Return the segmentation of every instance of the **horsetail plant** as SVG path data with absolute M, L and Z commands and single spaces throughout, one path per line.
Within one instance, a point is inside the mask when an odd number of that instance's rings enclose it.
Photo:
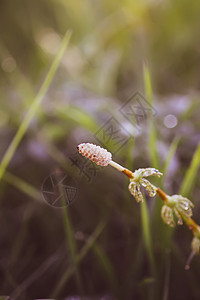
M 137 202 L 143 202 L 143 196 L 141 190 L 141 186 L 145 188 L 150 197 L 154 197 L 156 195 L 163 200 L 164 204 L 161 210 L 161 216 L 164 222 L 171 227 L 174 227 L 176 224 L 175 219 L 178 219 L 177 224 L 182 225 L 184 220 L 188 227 L 192 232 L 194 236 L 191 245 L 192 251 L 190 256 L 185 267 L 187 269 L 189 269 L 191 260 L 195 254 L 200 254 L 200 227 L 192 218 L 192 209 L 194 206 L 192 202 L 188 199 L 180 195 L 174 195 L 170 196 L 165 193 L 161 188 L 155 186 L 150 182 L 146 178 L 150 176 L 155 176 L 159 177 L 164 175 L 155 168 L 147 168 L 139 169 L 133 172 L 123 167 L 117 163 L 112 160 L 112 154 L 105 149 L 90 143 L 81 143 L 77 148 L 80 153 L 94 162 L 98 165 L 103 166 L 107 166 L 109 165 L 115 168 L 129 177 L 130 181 L 128 188 L 131 194 L 133 195 Z

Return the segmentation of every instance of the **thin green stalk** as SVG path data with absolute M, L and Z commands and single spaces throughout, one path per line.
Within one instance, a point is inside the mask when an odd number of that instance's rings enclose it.
M 156 276 L 157 278 L 156 272 L 155 261 L 153 253 L 152 240 L 150 226 L 149 214 L 147 205 L 146 200 L 144 197 L 144 201 L 142 205 L 141 206 L 142 227 L 143 232 L 143 236 L 146 249 L 150 264 L 151 271 L 151 275 L 153 278 L 156 285 Z M 151 290 L 149 290 L 149 294 L 148 299 L 155 299 L 156 295 L 156 287 L 157 286 L 153 285 Z
M 64 107 L 56 107 L 55 110 L 55 115 L 61 119 L 66 120 L 70 120 L 91 131 L 91 128 L 95 133 L 99 128 L 99 126 L 95 119 L 88 113 L 87 113 L 82 109 L 75 106 L 70 106 L 68 104 L 65 110 Z
M 154 123 L 153 116 L 151 116 L 151 118 L 149 121 L 149 131 L 150 129 L 149 139 L 150 159 L 153 167 L 159 169 L 159 158 L 157 152 L 157 145 L 156 147 L 157 141 L 157 137 L 155 128 Z M 153 106 L 153 98 L 152 85 L 150 71 L 147 65 L 145 63 L 143 66 L 143 74 L 144 86 L 146 98 L 150 106 Z
M 0 165 L 0 180 L 1 180 L 4 174 L 6 169 L 12 158 L 17 148 L 28 128 L 34 116 L 39 108 L 42 101 L 49 87 L 58 67 L 68 44 L 71 36 L 71 31 L 67 31 L 67 32 L 63 39 L 60 49 L 53 62 L 48 73 L 44 82 L 34 100 L 23 121 L 18 129 L 3 158 Z
M 80 263 L 87 254 L 98 238 L 99 236 L 102 232 L 106 224 L 105 222 L 101 222 L 97 227 L 92 234 L 88 239 L 86 243 L 83 247 L 78 255 L 76 260 L 77 264 L 81 264 Z M 63 275 L 61 279 L 58 283 L 58 284 L 53 291 L 51 297 L 55 298 L 56 297 L 57 297 L 62 290 L 63 288 L 66 284 L 68 280 L 69 280 L 76 270 L 75 266 L 72 264 L 66 271 Z
M 156 131 L 154 126 L 153 121 L 151 121 L 150 128 L 149 141 L 150 157 L 151 162 L 153 167 L 157 169 L 159 169 L 159 160 L 157 152 L 157 136 Z
M 117 283 L 114 269 L 112 264 L 110 260 L 106 254 L 105 252 L 100 245 L 99 246 L 97 242 L 93 245 L 92 249 L 96 255 L 101 267 L 104 271 L 105 275 L 108 279 L 113 288 L 115 288 Z
M 72 262 L 72 263 L 74 266 L 76 271 L 75 275 L 76 277 L 76 281 L 80 292 L 82 293 L 83 289 L 82 287 L 81 280 L 78 268 L 76 252 L 76 242 L 74 237 L 74 233 L 72 227 L 70 219 L 68 212 L 68 209 L 66 205 L 65 192 L 64 188 L 61 185 L 60 188 L 60 194 L 62 198 L 63 206 L 63 210 L 62 208 L 63 215 L 64 227 L 66 234 L 67 248 L 69 245 L 69 250 Z
M 187 171 L 181 186 L 180 190 L 180 194 L 185 195 L 183 196 L 188 196 L 194 184 L 196 175 L 197 175 L 198 170 L 200 166 L 200 142 L 194 154 L 188 170 Z
M 12 174 L 7 171 L 4 175 L 4 181 L 8 183 L 24 193 L 36 200 L 40 202 L 41 202 L 41 193 L 34 187 L 25 181 L 18 177 Z
M 169 149 L 167 157 L 166 157 L 162 172 L 163 174 L 162 180 L 164 180 L 164 179 L 166 175 L 171 161 L 175 153 L 177 148 L 180 141 L 180 138 L 175 137 L 175 138 L 171 144 Z
M 134 149 L 134 145 L 135 141 L 132 137 L 126 145 L 125 154 L 126 152 L 126 164 L 128 169 L 132 169 L 133 167 L 133 157 L 134 157 L 133 153 Z M 124 181 L 124 187 L 125 185 L 124 194 L 124 198 L 125 200 L 124 205 L 127 210 L 129 210 L 129 206 L 130 202 L 129 193 L 127 193 L 127 181 Z
M 151 106 L 153 103 L 153 95 L 152 88 L 151 77 L 150 72 L 148 67 L 144 62 L 143 67 L 143 76 L 144 80 L 145 92 L 147 100 Z
M 146 249 L 149 257 L 150 262 L 153 275 L 154 275 L 155 271 L 155 264 L 152 247 L 152 242 L 150 228 L 150 223 L 148 210 L 146 200 L 144 197 L 144 201 L 141 207 L 142 226 L 144 240 Z

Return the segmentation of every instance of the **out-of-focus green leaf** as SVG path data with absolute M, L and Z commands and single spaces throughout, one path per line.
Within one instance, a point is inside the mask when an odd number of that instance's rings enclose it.
M 195 182 L 195 178 L 197 174 L 200 164 L 200 144 L 199 144 L 194 154 L 190 165 L 186 173 L 180 189 L 180 194 L 184 196 L 188 196 Z
M 141 210 L 142 224 L 142 228 L 145 245 L 149 257 L 149 261 L 150 260 L 153 273 L 154 273 L 155 269 L 155 263 L 153 253 L 152 242 L 150 228 L 150 223 L 148 210 L 146 202 L 146 199 L 144 199 L 144 201 L 141 205 Z
M 177 148 L 180 141 L 180 140 L 181 139 L 176 137 L 171 144 L 169 149 L 167 157 L 166 157 L 162 172 L 163 172 L 163 176 L 162 179 L 164 179 L 166 175 L 171 161 L 175 153 Z
M 28 128 L 35 115 L 35 114 L 38 110 L 43 99 L 50 85 L 59 65 L 65 51 L 70 39 L 71 35 L 71 31 L 67 31 L 66 35 L 64 36 L 62 44 L 58 53 L 55 58 L 47 75 L 45 80 L 38 93 L 34 99 L 32 104 L 23 121 L 18 129 L 3 158 L 0 165 L 0 181 L 3 176 L 7 167 L 13 156 L 17 148 Z

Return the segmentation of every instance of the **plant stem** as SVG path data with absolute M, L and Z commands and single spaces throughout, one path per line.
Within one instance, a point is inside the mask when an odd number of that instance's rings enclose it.
M 192 230 L 193 234 L 196 236 L 200 237 L 200 227 L 192 218 L 188 218 L 185 216 L 180 213 L 182 212 L 178 212 L 182 215 L 181 216 L 190 230 Z M 120 171 L 126 175 L 131 179 L 134 178 L 133 172 L 132 172 L 129 170 L 124 168 L 118 164 L 112 161 L 110 163 L 111 167 L 112 166 Z M 166 203 L 168 202 L 168 196 L 161 188 L 154 186 L 156 191 L 157 196 L 161 199 Z
M 188 218 L 184 215 L 179 212 L 181 215 L 181 216 L 190 230 L 192 230 L 193 234 L 196 235 L 200 236 L 200 227 L 192 218 Z M 160 188 L 159 189 L 158 187 L 156 192 L 160 199 L 161 198 L 166 204 L 167 202 L 167 194 L 163 192 Z
M 132 172 L 129 170 L 123 167 L 117 163 L 113 161 L 112 161 L 108 164 L 115 168 L 119 171 L 120 171 L 130 178 L 131 180 L 133 177 L 133 172 Z
M 168 199 L 167 201 L 167 194 L 159 188 L 158 187 L 156 192 L 159 197 L 165 202 L 167 203 Z

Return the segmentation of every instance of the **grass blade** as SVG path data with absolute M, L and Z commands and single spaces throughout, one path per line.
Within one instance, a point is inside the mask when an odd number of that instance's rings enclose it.
M 180 141 L 180 140 L 181 139 L 176 137 L 171 144 L 169 149 L 168 154 L 165 161 L 162 172 L 163 172 L 163 176 L 162 179 L 164 179 L 166 175 L 171 161 L 175 153 L 177 148 Z
M 150 152 L 150 159 L 152 167 L 156 168 L 157 169 L 161 168 L 160 167 L 159 160 L 157 152 L 157 138 L 156 131 L 152 120 L 152 123 L 150 125 L 149 144 Z
M 154 272 L 155 266 L 154 258 L 153 256 L 152 243 L 150 229 L 150 225 L 148 209 L 147 206 L 145 198 L 144 201 L 141 206 L 141 210 L 142 224 L 142 228 L 145 245 L 149 258 L 151 265 L 153 273 Z
M 92 116 L 88 113 L 87 113 L 82 109 L 78 107 L 68 105 L 65 110 L 63 107 L 61 107 L 55 108 L 56 117 L 57 115 L 60 119 L 69 120 L 70 120 L 87 129 L 90 131 L 96 131 L 99 129 L 99 125 L 98 124 Z
M 77 262 L 76 249 L 76 244 L 72 227 L 69 215 L 67 206 L 64 206 L 63 209 L 63 216 L 64 224 L 66 235 L 67 246 L 69 246 L 69 249 L 72 262 L 75 268 L 75 274 L 77 285 L 80 293 L 81 291 L 82 293 L 82 287 L 81 280 L 80 276 Z M 65 199 L 63 199 L 63 204 L 65 204 Z M 64 192 L 63 190 L 62 193 Z
M 151 270 L 152 274 L 152 277 L 155 281 L 156 283 L 156 270 L 154 257 L 153 253 L 152 240 L 150 226 L 149 214 L 147 205 L 146 200 L 144 197 L 144 201 L 141 206 L 141 211 L 142 225 L 142 229 L 144 241 L 147 253 L 149 260 Z M 155 293 L 156 289 L 154 285 L 153 284 L 151 291 L 149 288 L 149 299 L 155 299 Z
M 108 280 L 114 289 L 116 286 L 116 282 L 117 284 L 115 273 L 111 262 L 107 255 L 106 256 L 105 252 L 100 245 L 99 246 L 97 242 L 92 246 L 93 250 L 96 255 L 99 262 L 99 264 L 104 272 L 106 278 L 107 276 Z
M 78 253 L 76 261 L 78 265 L 79 264 L 87 254 L 88 252 L 93 246 L 95 242 L 98 238 L 102 232 L 106 224 L 107 223 L 102 221 L 99 224 L 96 228 L 92 234 L 88 239 L 88 240 L 81 250 L 79 254 Z M 73 263 L 66 271 L 63 275 L 61 279 L 58 283 L 58 284 L 55 288 L 51 296 L 52 297 L 54 298 L 57 297 L 62 290 L 63 288 L 74 273 L 76 270 L 76 268 Z
M 150 152 L 149 150 L 150 159 L 152 166 L 153 167 L 159 169 L 159 158 L 157 152 L 157 145 L 156 147 L 157 142 L 156 129 L 155 131 L 153 116 L 151 116 L 149 127 L 150 128 L 149 139 L 149 146 Z M 153 95 L 152 88 L 151 77 L 149 69 L 147 65 L 145 63 L 143 66 L 143 75 L 145 92 L 146 98 L 150 106 L 153 106 Z
M 24 135 L 28 128 L 42 101 L 44 96 L 46 93 L 48 89 L 59 65 L 63 55 L 69 42 L 71 35 L 71 31 L 67 31 L 67 32 L 63 39 L 61 47 L 52 64 L 44 82 L 35 98 L 34 98 L 33 102 L 24 119 L 17 131 L 4 156 L 1 162 L 0 167 L 0 180 L 1 180 L 4 174 L 6 169 L 12 158 L 16 150 Z
M 188 196 L 194 184 L 195 180 L 195 178 L 197 174 L 200 164 L 200 142 L 194 154 L 189 168 L 187 171 L 181 186 L 180 190 L 180 194 L 184 196 Z
M 25 181 L 18 177 L 8 172 L 6 172 L 3 179 L 4 179 L 4 181 L 15 187 L 17 189 L 31 197 L 39 202 L 43 202 L 41 198 L 41 193 L 34 187 Z
M 151 106 L 153 103 L 153 94 L 152 90 L 151 77 L 150 72 L 148 67 L 144 62 L 143 67 L 143 74 L 144 82 L 145 92 L 147 100 Z

